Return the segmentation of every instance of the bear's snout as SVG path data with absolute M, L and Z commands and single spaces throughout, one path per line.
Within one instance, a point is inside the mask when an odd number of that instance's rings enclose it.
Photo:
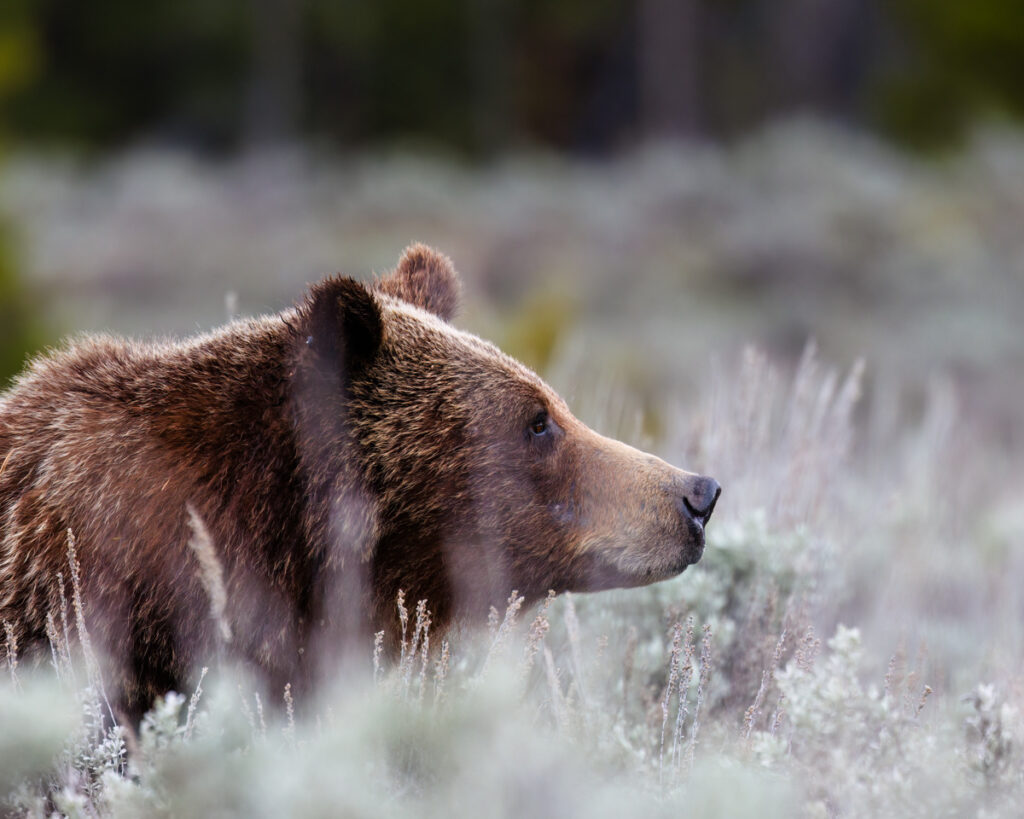
M 721 486 L 712 478 L 704 476 L 696 476 L 691 480 L 686 482 L 681 489 L 681 503 L 686 514 L 702 526 L 706 525 L 710 518 L 721 492 Z

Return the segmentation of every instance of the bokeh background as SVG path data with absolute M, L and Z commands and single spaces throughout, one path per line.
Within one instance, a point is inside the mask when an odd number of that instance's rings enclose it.
M 588 423 L 717 478 L 726 486 L 704 563 L 650 596 L 591 598 L 580 613 L 616 606 L 627 624 L 666 602 L 715 621 L 719 653 L 733 657 L 721 670 L 723 726 L 753 700 L 772 648 L 729 649 L 764 605 L 735 609 L 736 595 L 792 592 L 806 567 L 782 547 L 792 535 L 829 544 L 806 574 L 818 578 L 802 615 L 827 637 L 840 622 L 858 627 L 869 652 L 860 675 L 881 679 L 888 658 L 918 652 L 920 674 L 938 694 L 946 727 L 963 723 L 962 696 L 980 682 L 996 684 L 995 702 L 1024 703 L 1024 133 L 1024 4 L 1011 0 L 158 0 L 151 2 L 6 0 L 0 8 L 0 379 L 9 379 L 31 353 L 80 331 L 181 335 L 213 327 L 233 316 L 280 309 L 326 272 L 366 276 L 389 269 L 410 241 L 425 241 L 449 253 L 467 282 L 460 324 L 493 340 L 546 376 Z M 858 400 L 847 415 L 840 383 L 863 360 Z M 640 634 L 659 646 L 657 613 Z M 778 618 L 767 616 L 758 635 L 778 635 Z

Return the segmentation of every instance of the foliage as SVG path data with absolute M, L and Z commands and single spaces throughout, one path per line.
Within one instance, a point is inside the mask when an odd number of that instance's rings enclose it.
M 36 348 L 40 342 L 39 333 L 33 323 L 33 306 L 26 294 L 15 267 L 16 252 L 12 232 L 6 218 L 0 213 L 0 389 L 4 386 L 9 378 L 21 370 L 27 354 Z M 3 112 L 10 98 L 22 91 L 34 81 L 40 69 L 40 61 L 38 36 L 33 26 L 28 5 L 24 2 L 9 2 L 0 9 L 0 165 L 2 165 L 8 135 L 8 124 L 3 117 Z
M 996 116 L 1005 111 L 1018 117 L 1024 113 L 1024 91 L 1017 80 L 1024 72 L 1024 7 L 1014 0 L 976 0 L 966 3 L 955 0 L 890 0 L 887 4 L 915 59 L 887 74 L 880 90 L 880 113 L 883 123 L 898 137 L 917 146 L 947 146 L 953 136 L 964 136 L 972 123 L 982 116 Z
M 259 0 L 156 0 L 143 4 L 114 0 L 85 4 L 8 0 L 0 17 L 0 96 L 15 138 L 106 148 L 143 139 L 222 151 L 252 144 L 267 134 L 324 138 L 343 145 L 422 141 L 472 156 L 523 144 L 581 151 L 608 151 L 641 136 L 664 137 L 649 98 L 647 70 L 682 87 L 693 87 L 690 130 L 713 137 L 734 136 L 771 117 L 805 111 L 841 116 L 917 145 L 947 143 L 986 113 L 1022 114 L 1021 11 L 1016 0 L 832 0 L 828 4 L 797 0 L 692 0 L 679 4 L 648 0 L 530 2 L 430 0 Z M 663 32 L 695 47 L 647 60 Z
M 42 336 L 37 323 L 37 309 L 22 283 L 13 264 L 15 256 L 10 229 L 0 220 L 0 388 L 6 385 L 7 381 L 23 369 L 27 357 L 40 346 Z

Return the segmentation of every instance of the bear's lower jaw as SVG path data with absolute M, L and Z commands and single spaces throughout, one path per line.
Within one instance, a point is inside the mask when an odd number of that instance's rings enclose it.
M 592 553 L 585 555 L 585 564 L 577 576 L 577 581 L 571 591 L 589 592 L 623 588 L 635 588 L 670 579 L 682 573 L 687 567 L 696 563 L 701 559 L 704 549 L 704 543 L 702 538 L 699 543 L 690 544 L 678 553 L 674 559 L 660 559 L 652 557 L 649 561 L 639 558 L 624 562 L 621 558 L 610 560 L 599 554 Z

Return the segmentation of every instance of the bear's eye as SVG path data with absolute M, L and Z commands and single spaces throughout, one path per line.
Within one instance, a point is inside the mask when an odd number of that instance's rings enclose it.
M 549 432 L 549 423 L 547 413 L 540 413 L 532 419 L 528 427 L 531 434 L 536 437 L 542 436 Z

